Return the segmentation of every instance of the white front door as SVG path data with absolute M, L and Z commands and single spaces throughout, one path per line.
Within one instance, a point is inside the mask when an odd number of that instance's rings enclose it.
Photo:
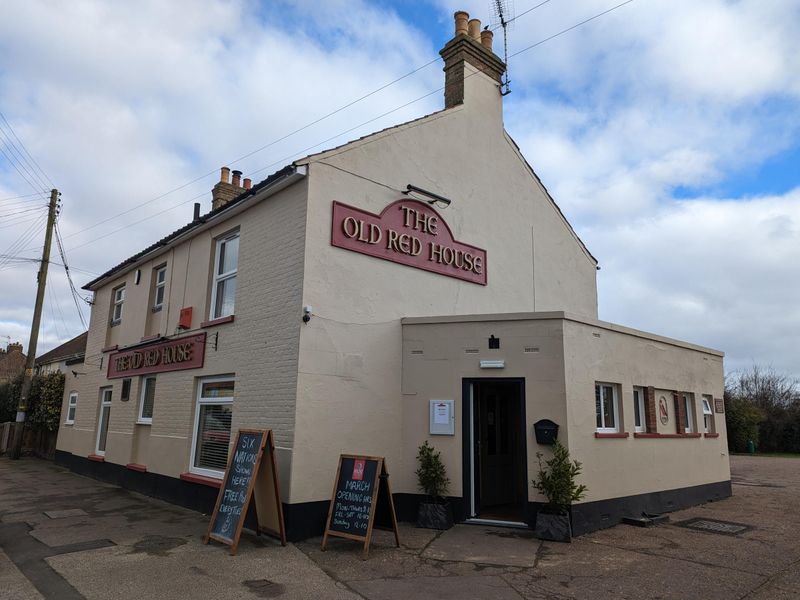
M 107 388 L 102 390 L 101 397 L 101 403 L 98 424 L 98 433 L 96 447 L 96 454 L 101 456 L 105 454 L 107 436 L 110 413 L 112 393 L 112 388 Z

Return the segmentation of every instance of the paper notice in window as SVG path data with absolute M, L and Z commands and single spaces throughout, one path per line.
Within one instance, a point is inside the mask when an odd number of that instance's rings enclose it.
M 450 420 L 450 416 L 449 405 L 446 403 L 436 403 L 434 410 L 434 424 L 439 425 L 445 425 L 449 424 Z

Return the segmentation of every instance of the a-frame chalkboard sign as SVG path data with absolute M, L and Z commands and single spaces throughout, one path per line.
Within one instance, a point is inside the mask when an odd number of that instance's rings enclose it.
M 362 560 L 367 558 L 372 535 L 373 527 L 394 532 L 396 546 L 400 545 L 396 514 L 389 484 L 389 477 L 384 458 L 367 456 L 341 455 L 339 461 L 325 530 L 321 549 L 325 551 L 329 535 L 364 542 Z
M 235 555 L 251 497 L 255 497 L 257 524 L 257 534 L 264 533 L 278 537 L 284 546 L 286 541 L 273 439 L 271 430 L 239 429 L 229 460 L 204 542 L 207 545 L 211 539 L 231 546 L 231 554 Z

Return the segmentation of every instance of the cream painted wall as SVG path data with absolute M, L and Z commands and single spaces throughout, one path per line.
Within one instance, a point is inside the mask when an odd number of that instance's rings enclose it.
M 275 433 L 283 489 L 288 493 L 297 373 L 298 335 L 302 315 L 301 296 L 307 185 L 302 181 L 286 189 L 143 264 L 140 284 L 135 286 L 133 270 L 97 290 L 89 328 L 84 374 L 75 379 L 70 373 L 66 387 L 79 392 L 75 424 L 60 427 L 57 448 L 83 457 L 95 452 L 101 386 L 114 386 L 105 461 L 120 464 L 137 463 L 146 465 L 148 471 L 176 477 L 189 469 L 198 378 L 232 374 L 236 379 L 232 430 L 242 427 L 272 427 Z M 208 334 L 203 368 L 158 374 L 152 425 L 136 424 L 141 390 L 141 377 L 133 377 L 129 402 L 120 402 L 122 379 L 106 380 L 109 353 L 101 352 L 109 341 L 123 346 L 138 343 L 152 327 L 160 334 L 175 334 L 181 307 L 193 306 L 193 332 L 204 331 Z M 236 228 L 241 229 L 234 322 L 200 329 L 201 322 L 208 319 L 212 264 L 216 238 Z M 167 261 L 167 303 L 160 313 L 150 313 L 153 268 Z M 124 280 L 127 288 L 122 324 L 108 329 L 112 289 Z
M 328 498 L 339 452 L 384 455 L 392 472 L 404 481 L 414 468 L 408 457 L 409 439 L 405 439 L 399 425 L 404 422 L 403 406 L 410 400 L 401 394 L 402 338 L 400 318 L 424 315 L 522 311 L 556 308 L 596 316 L 596 267 L 503 130 L 502 101 L 496 82 L 468 67 L 465 104 L 309 159 L 309 199 L 303 303 L 314 306 L 314 316 L 301 332 L 292 502 L 321 500 Z M 330 246 L 332 201 L 339 201 L 376 213 L 400 197 L 409 182 L 453 200 L 448 208 L 439 210 L 458 240 L 487 249 L 488 286 L 483 287 Z M 415 491 L 404 482 L 401 491 Z
M 704 393 L 723 398 L 723 355 L 718 352 L 654 336 L 633 334 L 631 330 L 597 322 L 566 320 L 564 327 L 564 338 L 569 438 L 569 448 L 572 456 L 584 464 L 584 473 L 581 479 L 588 487 L 586 502 L 659 490 L 665 490 L 730 480 L 730 472 L 724 414 L 715 414 L 717 438 L 666 438 L 646 439 L 634 437 L 632 386 L 652 386 L 656 388 L 656 407 L 661 394 L 666 395 L 670 416 L 667 426 L 658 423 L 658 432 L 672 434 L 676 431 L 672 390 L 691 391 L 697 399 Z M 596 421 L 594 384 L 598 381 L 617 384 L 622 393 L 620 403 L 623 427 L 631 435 L 624 439 L 598 439 L 594 437 Z
M 656 398 L 665 393 L 672 405 L 672 388 L 721 397 L 723 382 L 721 353 L 592 320 L 584 320 L 559 313 L 533 313 L 529 314 L 406 319 L 403 326 L 403 449 L 406 468 L 394 475 L 397 491 L 416 492 L 413 468 L 416 447 L 426 439 L 441 451 L 452 482 L 450 495 L 462 495 L 462 379 L 482 377 L 524 377 L 526 382 L 526 439 L 529 482 L 537 475 L 536 451 L 549 455 L 549 449 L 536 444 L 531 424 L 546 417 L 560 424 L 559 439 L 584 466 L 580 481 L 589 487 L 585 502 L 730 480 L 724 414 L 715 414 L 717 437 L 644 439 L 633 437 L 633 385 L 656 386 Z M 631 434 L 627 439 L 596 439 L 595 381 L 616 383 L 622 391 L 620 406 L 625 430 Z M 428 400 L 453 398 L 456 402 L 456 436 L 428 436 Z M 501 370 L 479 370 L 479 359 L 505 359 L 506 367 Z M 487 339 L 491 334 L 501 338 L 501 350 L 487 350 Z M 674 410 L 670 406 L 669 433 L 675 433 Z M 544 500 L 530 486 L 529 500 Z M 479 354 L 465 354 L 465 348 L 479 348 Z M 538 353 L 526 353 L 524 348 L 539 348 Z

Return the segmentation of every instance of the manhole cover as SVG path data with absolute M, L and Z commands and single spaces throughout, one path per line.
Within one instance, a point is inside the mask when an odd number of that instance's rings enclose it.
M 675 525 L 692 529 L 713 533 L 729 535 L 737 535 L 751 529 L 751 526 L 738 523 L 715 520 L 700 518 L 696 518 L 677 523 Z

